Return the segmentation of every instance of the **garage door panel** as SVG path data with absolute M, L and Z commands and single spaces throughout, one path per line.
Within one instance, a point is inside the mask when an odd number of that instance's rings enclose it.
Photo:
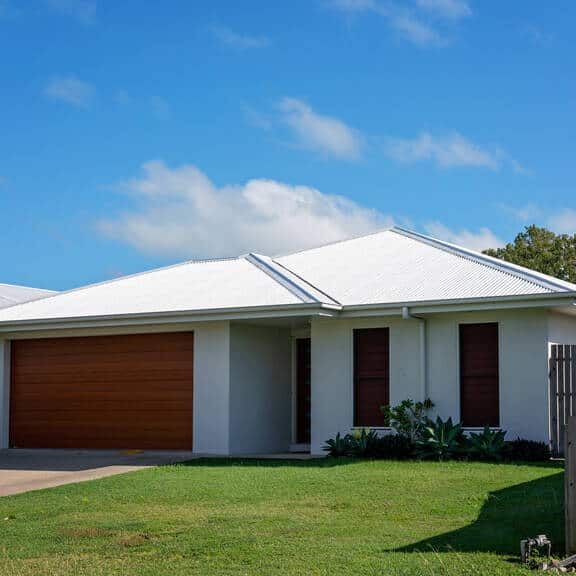
M 192 449 L 193 353 L 193 335 L 189 333 L 157 334 L 28 340 L 12 342 L 11 446 L 27 448 L 115 448 Z

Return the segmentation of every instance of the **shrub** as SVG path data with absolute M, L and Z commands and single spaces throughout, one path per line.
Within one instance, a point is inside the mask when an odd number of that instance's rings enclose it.
M 384 422 L 386 426 L 390 426 L 398 435 L 408 438 L 413 443 L 419 439 L 424 429 L 430 422 L 427 416 L 428 412 L 434 405 L 430 399 L 427 399 L 423 402 L 415 402 L 410 399 L 406 399 L 398 405 L 394 407 L 386 406 L 381 406 L 381 411 L 384 417 Z
M 471 433 L 467 440 L 465 448 L 467 454 L 474 458 L 490 461 L 497 461 L 502 459 L 505 443 L 504 439 L 507 432 L 500 430 L 492 430 L 487 425 L 481 433 Z
M 451 418 L 446 421 L 444 421 L 438 416 L 436 421 L 431 423 L 423 429 L 422 437 L 416 443 L 416 456 L 423 459 L 436 459 L 442 461 L 453 457 L 462 452 L 463 436 L 461 424 L 454 424 Z
M 324 451 L 328 452 L 329 456 L 338 457 L 346 456 L 350 454 L 351 443 L 349 434 L 343 437 L 338 432 L 335 437 L 335 438 L 327 440 L 323 448 Z
M 528 462 L 545 461 L 551 459 L 551 452 L 549 447 L 546 443 L 519 438 L 515 440 L 506 442 L 504 449 L 504 456 L 507 460 L 514 461 L 524 461 Z
M 386 434 L 378 439 L 376 447 L 377 452 L 376 455 L 377 458 L 400 460 L 408 459 L 414 456 L 414 443 L 407 437 L 397 434 Z
M 379 438 L 377 434 L 374 430 L 363 428 L 362 429 L 354 430 L 352 434 L 347 435 L 350 445 L 350 454 L 359 457 L 377 457 Z

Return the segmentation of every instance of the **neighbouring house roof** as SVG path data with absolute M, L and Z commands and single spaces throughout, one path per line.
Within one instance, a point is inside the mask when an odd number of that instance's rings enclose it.
M 56 293 L 52 291 L 22 286 L 0 283 L 0 308 L 4 308 L 45 297 Z
M 337 310 L 366 305 L 409 305 L 426 302 L 442 303 L 474 299 L 517 298 L 555 296 L 576 297 L 575 285 L 459 247 L 399 228 L 392 229 L 275 258 L 252 253 L 238 258 L 187 262 L 72 290 L 0 311 L 0 323 L 7 323 L 152 315 L 191 313 L 206 311 L 277 309 L 279 314 L 289 309 L 310 308 Z

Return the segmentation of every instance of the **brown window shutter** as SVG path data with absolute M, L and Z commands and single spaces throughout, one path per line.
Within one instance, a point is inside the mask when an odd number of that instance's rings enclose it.
M 461 420 L 463 425 L 469 427 L 499 426 L 499 331 L 497 323 L 485 323 L 481 324 L 466 324 L 460 325 L 460 388 Z
M 362 329 L 354 330 L 354 426 L 383 426 L 384 422 L 380 407 L 389 404 L 389 328 L 377 328 L 375 329 Z

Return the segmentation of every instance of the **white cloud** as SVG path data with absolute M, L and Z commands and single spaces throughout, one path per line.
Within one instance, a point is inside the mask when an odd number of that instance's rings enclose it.
M 499 204 L 498 207 L 505 212 L 511 215 L 516 219 L 524 223 L 533 222 L 540 218 L 542 213 L 541 209 L 536 204 L 528 204 L 521 206 L 510 206 L 506 204 Z
M 213 34 L 222 44 L 239 50 L 243 50 L 267 47 L 270 43 L 270 38 L 263 36 L 257 36 L 237 33 L 226 27 L 220 26 L 213 26 L 211 30 Z
M 254 179 L 242 184 L 216 187 L 205 174 L 192 164 L 172 169 L 161 162 L 144 163 L 142 177 L 121 183 L 121 188 L 134 198 L 135 207 L 116 218 L 98 222 L 98 229 L 107 236 L 123 241 L 145 252 L 173 256 L 217 257 L 252 251 L 274 254 L 309 247 L 378 229 L 392 224 L 392 218 L 376 211 L 367 209 L 344 197 L 325 194 L 311 187 L 291 185 L 272 180 Z
M 496 235 L 493 231 L 486 227 L 482 227 L 476 232 L 465 229 L 452 230 L 439 222 L 429 222 L 424 227 L 427 234 L 436 238 L 477 251 L 482 251 L 488 248 L 496 248 L 505 245 L 505 242 Z
M 328 2 L 328 6 L 347 15 L 355 15 L 365 13 L 375 14 L 383 18 L 387 23 L 389 27 L 405 39 L 421 47 L 438 46 L 443 46 L 448 43 L 444 33 L 447 31 L 447 26 L 452 25 L 464 17 L 473 14 L 466 0 L 415 0 L 411 6 L 406 1 L 352 0 L 332 0 Z M 434 20 L 433 25 L 429 20 Z
M 406 39 L 417 45 L 422 46 L 442 45 L 446 42 L 439 33 L 432 27 L 409 13 L 401 13 L 390 17 L 390 25 Z
M 472 11 L 467 0 L 416 0 L 417 6 L 425 10 L 438 17 L 452 20 L 456 20 L 473 15 Z
M 45 3 L 51 8 L 65 15 L 70 16 L 84 23 L 89 24 L 93 23 L 96 19 L 97 5 L 97 0 L 45 0 Z
M 491 170 L 499 170 L 505 162 L 518 172 L 525 171 L 520 164 L 500 148 L 489 150 L 480 146 L 465 138 L 458 133 L 453 133 L 447 136 L 435 137 L 428 132 L 422 132 L 419 136 L 413 139 L 390 139 L 385 147 L 385 155 L 394 160 L 404 163 L 413 163 L 423 161 L 432 161 L 442 168 L 461 167 L 470 167 L 487 168 Z
M 576 234 L 576 210 L 570 208 L 566 208 L 547 217 L 547 225 L 555 232 L 561 234 L 568 234 L 572 235 Z
M 73 106 L 80 108 L 88 108 L 91 104 L 94 98 L 94 90 L 93 86 L 72 76 L 66 77 L 56 77 L 49 81 L 44 90 L 45 95 L 53 99 L 62 101 Z
M 279 108 L 282 116 L 282 120 L 290 129 L 298 145 L 333 156 L 346 159 L 355 159 L 361 156 L 362 141 L 359 132 L 342 121 L 334 117 L 319 114 L 303 101 L 293 98 L 285 98 L 280 101 Z

